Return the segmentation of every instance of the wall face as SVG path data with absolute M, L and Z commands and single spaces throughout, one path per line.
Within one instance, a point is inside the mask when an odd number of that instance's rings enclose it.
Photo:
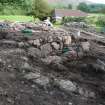
M 55 20 L 55 21 L 62 20 L 62 17 L 56 16 L 51 18 Z
M 55 10 L 52 14 L 52 19 L 56 21 L 63 19 L 62 18 L 62 16 L 59 16 L 59 15 L 55 13 Z

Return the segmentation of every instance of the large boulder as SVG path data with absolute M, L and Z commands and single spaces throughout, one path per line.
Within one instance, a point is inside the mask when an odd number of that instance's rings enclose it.
M 41 51 L 37 48 L 32 47 L 28 49 L 28 55 L 35 57 L 41 57 Z
M 54 42 L 51 44 L 52 46 L 55 50 L 59 50 L 60 49 L 60 45 L 55 42 Z
M 40 73 L 36 73 L 30 72 L 30 73 L 25 75 L 24 78 L 26 78 L 28 80 L 36 79 L 40 77 Z
M 47 86 L 48 83 L 49 85 L 49 78 L 40 74 L 41 73 L 34 73 L 30 72 L 30 73 L 25 75 L 24 77 L 25 79 L 33 81 L 34 83 L 39 85 L 42 86 Z
M 60 88 L 65 91 L 70 92 L 75 92 L 77 90 L 76 85 L 72 82 L 68 80 L 64 80 L 62 79 L 59 81 L 57 81 Z
M 63 36 L 63 42 L 65 46 L 69 46 L 70 45 L 72 41 L 71 36 L 67 35 L 69 36 Z
M 50 56 L 46 58 L 41 59 L 43 60 L 41 61 L 45 63 L 45 64 L 58 63 L 62 62 L 62 58 L 58 56 Z
M 52 50 L 52 48 L 50 44 L 48 43 L 41 46 L 41 56 L 44 57 L 49 56 L 47 55 L 51 54 Z

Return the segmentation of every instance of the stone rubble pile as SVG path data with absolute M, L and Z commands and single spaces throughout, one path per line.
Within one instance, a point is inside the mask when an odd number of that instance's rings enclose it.
M 69 22 L 71 23 L 66 23 L 63 25 L 70 28 L 81 29 L 85 30 L 89 32 L 96 33 L 96 31 L 95 27 L 89 25 L 85 22 Z
M 21 32 L 17 31 L 15 32 L 11 32 L 5 31 L 1 33 L 1 36 L 0 47 L 5 48 L 18 48 L 27 50 L 28 55 L 33 57 L 37 57 L 41 58 L 42 62 L 47 63 L 45 64 L 50 64 L 56 62 L 58 64 L 63 61 L 65 60 L 69 60 L 76 59 L 78 57 L 82 57 L 84 54 L 84 52 L 88 52 L 90 48 L 90 46 L 89 42 L 79 42 L 81 43 L 75 42 L 75 41 L 70 33 L 62 29 L 56 28 L 50 28 L 50 29 L 46 31 L 42 29 L 41 28 L 40 24 L 38 25 L 28 24 L 28 25 L 24 23 L 15 23 L 11 25 L 15 27 L 16 29 L 18 25 L 22 25 L 24 27 L 19 27 L 21 28 L 20 30 L 25 28 L 27 27 L 34 31 L 32 33 L 28 32 L 28 31 L 23 33 L 21 30 Z M 37 28 L 37 29 L 34 28 L 38 27 Z
M 8 86 L 9 83 L 4 83 L 3 86 L 6 84 L 7 90 L 16 86 L 16 90 L 11 89 L 13 93 L 15 90 L 18 95 L 20 95 L 21 94 L 17 91 L 21 91 L 22 96 L 23 95 L 27 94 L 26 95 L 31 97 L 29 99 L 35 100 L 36 96 L 37 95 L 41 94 L 41 96 L 38 96 L 38 100 L 42 96 L 44 99 L 44 103 L 46 99 L 46 97 L 49 99 L 49 95 L 51 99 L 56 96 L 58 98 L 57 94 L 60 98 L 62 100 L 63 95 L 65 100 L 67 97 L 66 103 L 63 104 L 66 105 L 76 105 L 78 104 L 71 104 L 76 102 L 73 100 L 76 100 L 79 104 L 77 105 L 82 105 L 81 103 L 86 103 L 89 99 L 92 103 L 97 98 L 101 96 L 98 92 L 100 92 L 101 89 L 105 90 L 104 81 L 104 76 L 100 78 L 100 74 L 102 73 L 97 74 L 98 70 L 96 71 L 95 67 L 101 68 L 104 72 L 105 66 L 104 60 L 99 60 L 101 59 L 95 60 L 86 55 L 90 53 L 93 49 L 95 53 L 97 49 L 91 44 L 89 40 L 81 39 L 76 40 L 72 35 L 70 32 L 66 31 L 63 29 L 55 28 L 51 28 L 51 27 L 47 30 L 39 24 L 38 25 L 30 23 L 23 23 L 19 24 L 15 23 L 11 25 L 16 29 L 14 29 L 15 31 L 2 30 L 0 33 L 0 79 L 1 85 L 4 79 L 5 81 L 5 76 L 1 76 L 2 74 L 1 72 L 5 73 L 14 74 L 13 77 L 8 76 L 7 75 L 7 80 L 9 80 L 8 78 L 15 78 L 10 83 L 10 86 Z M 46 104 L 45 102 L 45 105 L 61 105 L 61 103 L 63 103 L 58 100 L 58 104 Z M 102 88 L 98 82 L 97 81 L 102 81 Z M 27 29 L 26 28 L 26 27 L 31 30 L 24 30 L 24 32 L 19 30 Z M 8 100 L 11 104 L 11 97 L 10 96 Z M 95 71 L 96 74 L 93 75 L 91 74 Z M 36 93 L 33 92 L 38 91 L 38 94 Z M 47 96 L 43 93 L 46 92 Z M 98 65 L 94 65 L 95 62 Z M 88 68 L 92 66 L 92 69 Z M 92 59 L 94 63 L 91 63 L 92 61 Z M 99 49 L 100 47 L 101 46 L 97 47 Z M 16 97 L 16 94 L 12 94 L 15 95 Z M 81 102 L 77 101 L 80 100 Z M 104 53 L 105 49 L 103 52 Z M 100 55 L 102 54 L 101 52 Z M 23 84 L 23 89 L 22 87 Z M 22 105 L 24 104 L 19 104 Z M 92 104 L 95 105 L 97 104 Z

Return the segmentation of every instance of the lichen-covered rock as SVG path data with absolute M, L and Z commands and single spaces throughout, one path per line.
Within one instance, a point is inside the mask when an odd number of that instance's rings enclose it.
M 35 57 L 41 57 L 41 51 L 37 48 L 32 47 L 28 49 L 28 55 Z
M 33 45 L 37 47 L 39 47 L 41 44 L 40 45 L 40 41 L 41 40 L 37 39 L 33 41 Z
M 53 37 L 51 36 L 49 36 L 47 40 L 48 40 L 49 43 L 53 42 Z
M 31 80 L 35 83 L 42 86 L 47 86 L 45 85 L 49 84 L 49 78 L 40 74 L 41 73 L 31 73 L 33 72 L 30 73 L 25 75 L 24 78 L 28 79 L 26 80 Z
M 76 85 L 72 82 L 68 80 L 60 80 L 59 82 L 58 80 L 58 84 L 62 90 L 63 89 L 64 91 L 71 92 L 75 92 L 77 88 L 76 89 Z
M 25 75 L 24 78 L 28 79 L 26 80 L 36 79 L 40 77 L 40 73 L 36 73 L 30 72 L 30 73 Z
M 95 98 L 96 95 L 95 94 L 92 90 L 91 92 L 89 89 L 78 88 L 80 89 L 78 91 L 80 95 L 85 97 L 88 98 L 88 97 L 91 98 Z
M 65 46 L 69 46 L 70 45 L 72 41 L 71 36 L 67 35 L 69 36 L 63 36 L 63 42 Z
M 90 49 L 90 43 L 88 42 L 81 42 L 82 47 L 84 52 L 88 52 Z
M 19 48 L 21 48 L 25 46 L 24 42 L 19 42 L 18 45 Z
M 54 42 L 51 44 L 52 46 L 55 50 L 59 50 L 60 49 L 60 45 L 55 42 Z
M 38 78 L 32 81 L 42 86 L 45 86 L 49 84 L 49 78 L 45 76 L 42 76 L 41 74 L 40 78 Z
M 41 59 L 45 64 L 58 63 L 62 62 L 62 58 L 58 56 L 49 56 L 49 57 Z
M 50 44 L 48 43 L 41 46 L 41 56 L 44 57 L 49 56 L 47 55 L 51 54 L 52 50 L 52 48 Z

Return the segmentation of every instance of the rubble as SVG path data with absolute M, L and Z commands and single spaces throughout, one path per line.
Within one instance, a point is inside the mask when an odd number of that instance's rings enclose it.
M 62 58 L 58 56 L 48 56 L 47 58 L 43 58 L 41 59 L 43 63 L 44 62 L 45 64 L 49 64 L 48 65 L 52 63 L 61 63 L 62 62 Z
M 79 94 L 83 96 L 91 98 L 95 98 L 95 96 L 96 96 L 94 92 L 86 90 L 87 89 L 79 88 Z
M 79 105 L 96 105 L 105 104 L 104 100 L 105 92 L 105 62 L 105 40 L 104 36 L 98 35 L 99 34 L 89 32 L 85 30 L 81 30 L 76 28 L 67 27 L 59 28 L 50 27 L 49 26 L 47 30 L 43 30 L 42 24 L 24 23 L 7 23 L 11 27 L 6 27 L 7 29 L 0 31 L 0 101 L 2 105 L 13 105 L 11 104 L 20 105 L 35 105 L 33 104 L 40 105 Z M 22 30 L 26 29 L 28 28 L 31 32 L 22 32 Z M 76 33 L 81 32 L 78 34 Z M 12 27 L 12 32 L 11 30 Z
M 96 33 L 96 29 L 92 26 L 89 25 L 85 22 L 72 22 L 68 23 L 63 24 L 67 27 L 78 29 L 80 29 L 78 30 L 82 29 L 89 32 Z

